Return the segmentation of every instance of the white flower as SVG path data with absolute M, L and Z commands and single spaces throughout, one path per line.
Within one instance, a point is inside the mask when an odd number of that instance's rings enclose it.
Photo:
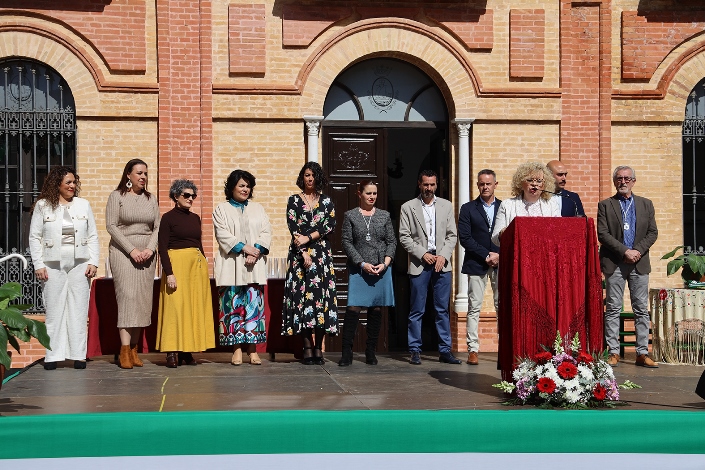
M 570 403 L 577 403 L 580 399 L 580 395 L 579 391 L 569 390 L 564 394 L 564 398 Z
M 580 387 L 579 380 L 576 378 L 572 378 L 574 379 L 564 381 L 564 385 L 567 390 L 573 390 L 578 391 L 576 390 Z
M 579 364 L 581 365 L 578 365 L 578 369 L 579 377 L 583 383 L 594 380 L 594 376 L 592 370 L 587 366 L 583 364 Z

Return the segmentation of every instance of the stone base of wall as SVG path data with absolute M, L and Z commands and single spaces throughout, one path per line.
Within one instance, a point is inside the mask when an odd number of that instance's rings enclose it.
M 478 333 L 480 345 L 480 352 L 498 352 L 498 336 L 496 314 L 495 312 L 481 312 L 478 328 Z M 451 326 L 452 330 L 453 350 L 460 352 L 467 352 L 466 331 L 466 312 L 455 312 L 456 320 Z
M 20 352 L 15 351 L 12 346 L 7 346 L 12 352 L 12 357 L 11 368 L 24 368 L 45 357 L 45 348 L 33 337 L 29 343 L 19 342 L 20 348 Z M 33 320 L 44 321 L 46 317 L 43 315 L 26 315 Z

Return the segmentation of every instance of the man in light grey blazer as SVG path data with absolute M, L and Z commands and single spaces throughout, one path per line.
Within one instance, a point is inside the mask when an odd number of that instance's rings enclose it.
M 439 361 L 452 364 L 462 363 L 451 352 L 451 337 L 449 307 L 452 277 L 451 257 L 457 241 L 457 233 L 452 204 L 447 200 L 436 197 L 437 179 L 436 173 L 430 170 L 425 170 L 420 173 L 418 181 L 420 195 L 404 204 L 401 209 L 399 231 L 399 241 L 408 253 L 408 271 L 410 278 L 410 308 L 408 326 L 408 346 L 411 354 L 410 363 L 416 365 L 420 364 L 422 318 L 425 311 L 428 288 L 430 283 L 433 289 L 434 307 L 436 311 L 436 327 L 439 337 Z

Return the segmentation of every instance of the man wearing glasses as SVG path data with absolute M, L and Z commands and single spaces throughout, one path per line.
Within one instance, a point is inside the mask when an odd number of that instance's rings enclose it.
M 577 193 L 569 191 L 565 189 L 568 171 L 564 164 L 557 160 L 552 160 L 547 165 L 548 169 L 552 172 L 555 180 L 555 190 L 556 196 L 553 197 L 555 201 L 561 209 L 561 217 L 584 216 L 584 211 L 580 197 Z
M 635 317 L 637 366 L 655 368 L 659 366 L 648 355 L 648 342 L 650 318 L 648 308 L 648 284 L 650 271 L 649 250 L 656 240 L 658 235 L 653 204 L 650 200 L 633 194 L 632 189 L 636 181 L 636 174 L 630 166 L 618 166 L 613 172 L 613 180 L 617 194 L 598 203 L 597 230 L 600 243 L 600 262 L 606 285 L 605 337 L 609 351 L 608 363 L 613 367 L 617 366 L 620 359 L 619 352 L 619 317 L 622 309 L 625 283 L 629 287 L 631 302 Z

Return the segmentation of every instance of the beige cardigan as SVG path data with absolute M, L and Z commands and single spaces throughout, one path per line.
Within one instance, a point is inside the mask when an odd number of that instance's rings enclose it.
M 250 245 L 258 244 L 263 247 L 270 249 L 272 235 L 270 221 L 262 206 L 258 203 L 250 200 L 245 208 L 244 212 L 227 202 L 220 203 L 213 212 L 213 222 L 219 249 L 215 257 L 214 273 L 217 286 L 242 286 L 250 284 L 256 284 L 265 285 L 267 281 L 266 262 L 266 257 L 260 258 L 255 265 L 249 268 L 245 266 L 245 255 L 231 253 L 231 249 L 241 242 Z

